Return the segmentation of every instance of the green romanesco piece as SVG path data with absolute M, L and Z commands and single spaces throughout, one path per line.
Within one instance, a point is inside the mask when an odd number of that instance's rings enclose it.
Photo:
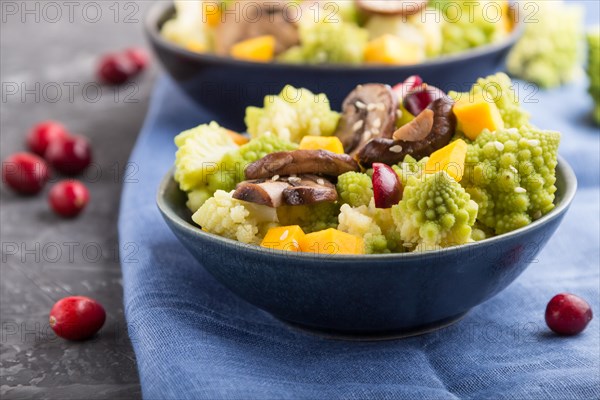
M 419 251 L 436 249 L 463 244 L 471 241 L 472 228 L 476 220 L 478 209 L 477 203 L 473 201 L 463 187 L 444 171 L 436 173 L 424 175 L 419 179 L 415 177 L 410 177 L 404 191 L 403 199 L 398 204 L 392 208 L 392 215 L 398 231 L 405 245 L 413 247 Z
M 352 207 L 367 206 L 373 197 L 373 192 L 372 179 L 367 174 L 356 172 L 348 172 L 339 176 L 336 188 L 341 202 L 348 204 Z
M 590 82 L 590 86 L 589 91 L 595 104 L 593 116 L 596 123 L 600 125 L 600 26 L 597 26 L 587 34 L 588 52 L 588 65 L 587 70 Z
M 363 62 L 364 58 L 364 53 L 368 40 L 368 32 L 354 23 L 342 22 L 341 20 L 337 22 L 319 21 L 305 21 L 301 23 L 299 28 L 300 40 L 301 45 L 292 48 L 281 55 L 279 59 L 285 62 L 300 62 L 314 64 L 359 64 Z
M 311 205 L 295 206 L 281 206 L 277 208 L 277 212 L 280 224 L 281 226 L 299 225 L 305 233 L 310 233 L 332 228 L 336 228 L 338 224 L 339 204 L 330 202 L 324 202 Z
M 227 192 L 219 190 L 214 193 L 214 196 L 205 201 L 201 207 L 193 214 L 192 219 L 198 225 L 205 231 L 244 243 L 259 244 L 261 240 L 269 229 L 277 224 L 277 214 L 274 208 L 241 201 L 232 198 L 232 192 Z
M 513 75 L 534 83 L 541 87 L 546 88 L 556 87 L 571 81 L 576 77 L 581 75 L 581 64 L 583 52 L 581 39 L 583 32 L 583 13 L 580 7 L 567 6 L 564 1 L 556 0 L 551 1 L 543 0 L 535 0 L 521 3 L 522 13 L 527 19 L 535 19 L 537 23 L 524 23 L 524 34 L 510 52 L 507 62 L 508 71 Z
M 546 131 L 523 125 L 520 129 L 512 128 L 491 132 L 485 130 L 468 146 L 465 174 L 461 183 L 474 201 L 479 205 L 478 221 L 484 226 L 499 234 L 511 231 L 527 225 L 533 220 L 540 218 L 554 208 L 555 172 L 560 136 L 558 132 Z
M 251 140 L 246 144 L 227 153 L 223 156 L 216 170 L 208 176 L 208 188 L 213 192 L 217 190 L 231 191 L 235 189 L 236 185 L 245 179 L 244 171 L 247 165 L 262 158 L 271 153 L 281 151 L 289 151 L 297 149 L 297 145 L 286 140 L 273 135 L 269 135 L 256 138 Z
M 430 157 L 424 157 L 418 161 L 411 156 L 412 155 L 407 155 L 402 162 L 397 165 L 393 165 L 392 168 L 398 176 L 402 185 L 406 186 L 409 178 L 412 177 L 420 178 L 424 172 L 426 163 Z
M 391 209 L 379 209 L 374 207 L 374 202 L 370 202 L 369 206 L 363 205 L 356 207 L 351 207 L 348 203 L 341 206 L 339 217 L 339 224 L 338 229 L 344 232 L 363 238 L 365 247 L 365 254 L 377 254 L 397 252 L 403 252 L 402 242 L 393 222 L 391 215 Z
M 513 83 L 509 77 L 503 73 L 497 73 L 497 74 L 478 79 L 469 92 L 465 93 L 450 92 L 449 96 L 456 100 L 463 98 L 472 98 L 481 94 L 485 100 L 494 102 L 500 113 L 506 128 L 520 128 L 521 126 L 529 124 L 529 113 L 522 109 L 519 101 L 518 94 L 513 87 Z
M 506 18 L 507 10 L 502 1 L 481 0 L 477 1 L 463 0 L 434 0 L 429 3 L 441 11 L 442 15 L 442 54 L 452 54 L 491 43 L 497 42 L 508 35 L 507 22 Z M 500 7 L 499 13 L 502 18 L 488 18 L 487 14 L 491 8 L 490 3 L 495 3 L 496 9 Z
M 256 138 L 267 135 L 274 135 L 284 140 L 299 143 L 305 135 L 317 136 L 329 136 L 333 134 L 337 126 L 340 117 L 339 113 L 331 110 L 329 100 L 325 94 L 314 94 L 306 89 L 297 89 L 289 85 L 278 95 L 265 96 L 263 108 L 253 107 L 246 108 L 245 122 L 250 136 Z
M 176 136 L 174 140 L 178 149 L 176 153 L 174 178 L 179 184 L 181 190 L 188 191 L 201 188 L 207 185 L 209 175 L 215 171 L 223 156 L 228 152 L 239 148 L 228 135 L 226 130 L 218 125 L 215 121 L 208 124 L 204 124 L 189 130 L 183 132 Z

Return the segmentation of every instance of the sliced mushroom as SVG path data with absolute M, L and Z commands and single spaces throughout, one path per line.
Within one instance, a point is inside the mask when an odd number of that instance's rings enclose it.
M 432 127 L 430 131 L 423 139 L 418 141 L 398 140 L 383 138 L 378 138 L 371 141 L 364 146 L 358 153 L 357 158 L 360 164 L 364 166 L 369 166 L 375 162 L 379 162 L 391 165 L 396 164 L 404 160 L 406 155 L 410 155 L 416 159 L 420 159 L 447 145 L 450 141 L 455 132 L 456 124 L 456 118 L 453 113 L 452 109 L 454 102 L 446 96 L 433 102 L 429 107 L 434 114 Z M 415 127 L 423 125 L 415 120 L 410 123 L 415 123 Z
M 286 181 L 274 180 L 270 179 L 268 180 L 260 179 L 262 180 L 246 181 L 239 183 L 232 197 L 236 199 L 254 203 L 271 207 L 278 207 L 282 204 L 283 198 L 283 192 L 291 185 Z
M 275 53 L 278 54 L 299 43 L 299 35 L 296 23 L 291 19 L 296 17 L 292 12 L 286 11 L 288 6 L 285 1 L 276 1 L 260 0 L 242 4 L 245 2 L 237 2 L 234 9 L 224 13 L 220 24 L 216 27 L 215 36 L 215 52 L 220 55 L 227 56 L 234 44 L 247 39 L 265 35 L 271 35 L 275 37 L 276 41 Z
M 288 177 L 288 181 L 291 185 L 283 191 L 284 202 L 289 205 L 305 205 L 326 202 L 333 202 L 337 201 L 338 195 L 335 187 L 331 182 L 324 178 L 313 175 L 302 175 L 297 178 Z
M 346 172 L 360 170 L 359 166 L 353 158 L 345 154 L 338 154 L 323 150 L 296 150 L 287 152 L 277 152 L 269 154 L 261 159 L 248 165 L 245 170 L 245 175 L 247 179 L 253 179 L 268 178 L 277 175 L 281 176 L 307 174 L 320 174 L 330 176 L 338 176 Z
M 414 120 L 396 130 L 392 136 L 394 140 L 411 141 L 421 141 L 429 134 L 433 127 L 434 113 L 431 109 L 426 109 L 418 115 Z
M 297 177 L 296 176 L 284 177 L 275 176 L 269 180 L 261 179 L 241 182 L 237 187 L 233 194 L 233 198 L 240 200 L 275 208 L 284 205 L 303 205 L 314 204 L 324 202 L 333 202 L 337 200 L 337 192 L 335 187 L 331 182 L 324 178 L 314 175 L 302 175 Z
M 420 12 L 427 7 L 428 1 L 426 0 L 356 0 L 358 8 L 367 13 L 386 15 L 412 15 Z
M 393 134 L 398 106 L 397 96 L 389 85 L 371 83 L 357 86 L 345 99 L 342 106 L 343 114 L 335 134 L 340 138 L 346 153 L 353 154 L 371 139 L 378 138 L 390 138 Z

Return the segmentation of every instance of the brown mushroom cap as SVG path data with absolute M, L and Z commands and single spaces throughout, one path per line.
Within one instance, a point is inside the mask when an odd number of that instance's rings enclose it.
M 427 7 L 428 1 L 426 0 L 355 0 L 358 8 L 367 13 L 385 15 L 412 15 L 420 12 Z
M 342 106 L 343 114 L 335 134 L 342 142 L 346 153 L 353 154 L 371 139 L 376 138 L 391 138 L 394 130 L 398 105 L 398 98 L 389 85 L 372 83 L 357 86 L 345 99 Z
M 284 204 L 293 206 L 314 204 L 324 202 L 336 202 L 338 195 L 335 187 L 331 182 L 324 178 L 314 175 L 303 175 L 299 176 L 281 177 L 276 176 L 268 180 L 262 179 L 250 181 L 246 181 L 239 183 L 232 197 L 239 200 L 250 202 L 275 208 Z
M 404 160 L 406 155 L 410 155 L 416 159 L 420 159 L 447 145 L 450 141 L 455 132 L 456 126 L 456 118 L 452 110 L 454 102 L 446 96 L 433 102 L 429 107 L 434 113 L 432 129 L 424 139 L 418 141 L 396 140 L 385 138 L 378 138 L 371 141 L 362 148 L 356 156 L 361 165 L 368 166 L 376 162 L 380 162 L 390 165 L 396 164 Z
M 279 54 L 299 43 L 299 35 L 297 25 L 291 18 L 295 17 L 292 12 L 285 12 L 287 6 L 286 1 L 274 1 L 260 0 L 249 2 L 236 2 L 235 8 L 224 13 L 221 22 L 215 29 L 215 53 L 224 56 L 228 56 L 233 45 L 244 40 L 265 35 L 275 36 L 276 42 L 275 54 Z
M 345 154 L 338 154 L 324 150 L 296 150 L 285 152 L 277 152 L 269 154 L 261 159 L 250 164 L 246 167 L 245 172 L 246 179 L 254 179 L 269 178 L 277 175 L 282 176 L 306 174 L 320 174 L 330 176 L 338 176 L 346 172 L 360 170 L 359 166 L 353 158 Z
M 283 193 L 284 202 L 289 205 L 306 205 L 324 202 L 336 202 L 338 197 L 336 188 L 331 182 L 324 178 L 313 175 L 302 175 L 296 178 L 292 177 L 288 178 L 288 182 L 290 183 L 290 187 L 286 188 Z

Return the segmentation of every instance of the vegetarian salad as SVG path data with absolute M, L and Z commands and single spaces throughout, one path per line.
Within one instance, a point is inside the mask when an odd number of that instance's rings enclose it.
M 465 0 L 329 0 L 245 1 L 175 0 L 176 15 L 162 26 L 161 34 L 168 40 L 195 52 L 208 52 L 255 62 L 323 63 L 404 65 L 419 63 L 429 58 L 455 53 L 502 40 L 513 30 L 508 0 L 481 0 L 476 2 Z
M 543 216 L 554 208 L 555 176 L 560 133 L 535 128 L 529 121 L 529 115 L 521 108 L 509 77 L 501 73 L 477 80 L 468 93 L 445 93 L 414 76 L 392 88 L 386 84 L 370 83 L 357 86 L 344 100 L 341 113 L 331 110 L 327 96 L 288 86 L 278 95 L 267 96 L 262 107 L 247 107 L 245 118 L 249 138 L 226 129 L 213 122 L 180 133 L 175 139 L 177 147 L 174 178 L 187 194 L 193 221 L 205 231 L 244 243 L 275 249 L 332 254 L 375 254 L 433 250 L 476 241 L 520 228 Z

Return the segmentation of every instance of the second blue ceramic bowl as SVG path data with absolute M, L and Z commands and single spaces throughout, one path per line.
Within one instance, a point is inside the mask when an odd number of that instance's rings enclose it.
M 466 90 L 480 77 L 504 70 L 506 57 L 522 33 L 523 23 L 517 23 L 509 37 L 498 43 L 481 47 L 455 55 L 440 57 L 420 64 L 405 66 L 389 66 L 299 65 L 276 63 L 257 63 L 241 61 L 211 54 L 201 54 L 189 51 L 164 39 L 160 34 L 160 27 L 175 14 L 174 6 L 160 2 L 150 9 L 145 21 L 145 30 L 153 49 L 168 73 L 187 94 L 211 113 L 223 126 L 242 131 L 245 127 L 243 120 L 245 108 L 250 105 L 262 106 L 264 96 L 279 93 L 286 84 L 307 88 L 316 93 L 326 93 L 335 110 L 339 110 L 344 99 L 358 84 L 375 82 L 393 85 L 403 81 L 411 75 L 420 75 L 425 82 L 445 90 Z
M 478 242 L 432 252 L 357 256 L 332 256 L 276 251 L 241 243 L 204 232 L 191 221 L 191 214 L 185 205 L 186 195 L 179 189 L 170 172 L 166 175 L 158 191 L 157 200 L 159 208 L 169 226 L 181 242 L 202 265 L 225 286 L 242 298 L 283 320 L 314 330 L 340 335 L 364 338 L 370 335 L 399 336 L 416 334 L 444 326 L 458 319 L 469 310 L 492 297 L 504 289 L 520 275 L 544 246 L 557 228 L 568 209 L 576 192 L 576 177 L 568 164 L 560 158 L 557 172 L 555 208 L 542 218 L 521 229 Z

